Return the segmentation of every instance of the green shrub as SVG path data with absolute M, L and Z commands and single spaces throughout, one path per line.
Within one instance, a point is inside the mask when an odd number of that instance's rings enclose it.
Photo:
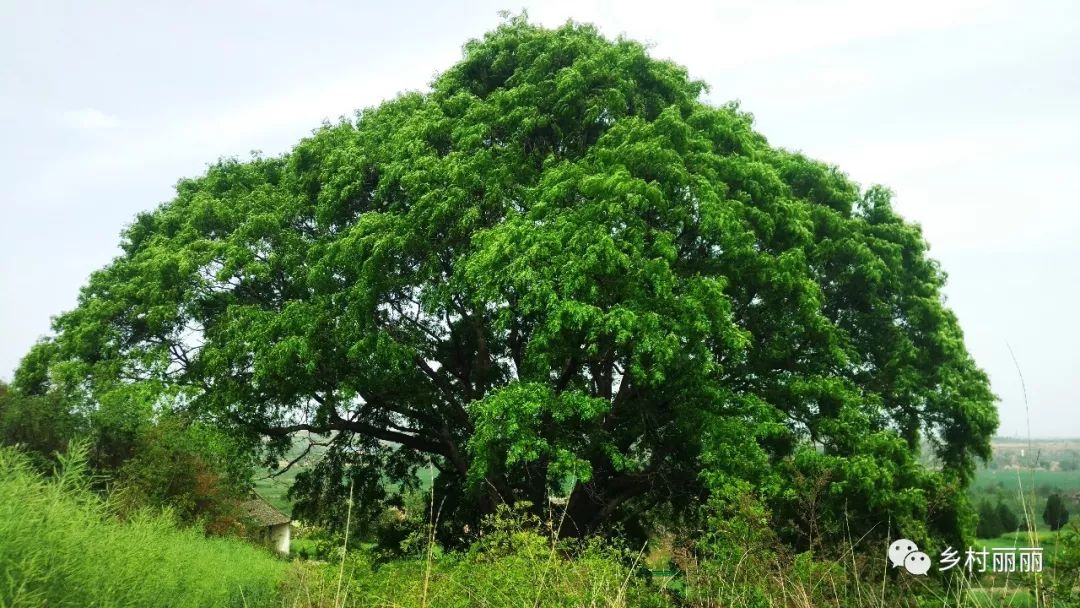
M 87 421 L 64 407 L 54 395 L 24 397 L 0 381 L 0 446 L 18 446 L 39 470 L 46 470 L 53 465 L 55 454 L 64 450 L 70 440 L 85 429 Z
M 1043 514 L 1043 521 L 1054 531 L 1061 530 L 1069 520 L 1069 513 L 1062 498 L 1061 494 L 1056 492 L 1049 495 Z
M 1008 529 L 1001 520 L 1001 512 L 989 502 L 989 500 L 984 499 L 980 501 L 978 508 L 978 523 L 976 529 L 976 535 L 980 538 L 995 538 L 1001 535 Z M 1009 531 L 1015 531 L 1014 527 L 1013 529 Z
M 1004 533 L 1016 532 L 1020 527 L 1020 522 L 1018 517 L 1006 503 L 999 500 L 996 507 L 997 517 Z
M 124 512 L 168 506 L 183 524 L 200 523 L 209 532 L 220 535 L 241 532 L 241 515 L 236 509 L 237 501 L 243 499 L 249 486 L 254 459 L 235 442 L 213 427 L 196 422 L 186 421 L 172 415 L 162 415 L 156 420 L 143 426 L 134 437 L 131 456 L 114 471 L 109 472 L 114 479 L 113 503 Z

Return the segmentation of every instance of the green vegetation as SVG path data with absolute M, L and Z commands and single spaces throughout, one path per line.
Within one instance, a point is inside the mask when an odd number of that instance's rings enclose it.
M 1057 493 L 1061 494 L 1067 508 L 1075 512 L 1080 508 L 1080 474 L 1074 471 L 1020 470 L 1004 470 L 982 469 L 977 473 L 968 493 L 976 501 L 984 499 L 997 503 L 1002 503 L 1019 515 L 1023 513 L 1025 504 L 1030 509 L 1034 505 L 1040 517 L 1046 501 L 1051 494 Z
M 65 449 L 69 441 L 78 434 L 86 432 L 86 420 L 58 402 L 58 395 L 38 396 L 26 396 L 13 391 L 4 383 L 0 381 L 0 445 L 20 446 L 39 470 L 49 470 L 52 466 L 51 455 Z
M 237 441 L 211 426 L 182 413 L 156 412 L 140 403 L 114 403 L 89 410 L 66 407 L 54 394 L 42 396 L 22 395 L 0 382 L 0 445 L 18 446 L 38 471 L 49 472 L 72 440 L 78 440 L 87 446 L 87 465 L 93 474 L 95 489 L 111 491 L 113 510 L 123 513 L 148 508 L 168 507 L 176 519 L 189 524 L 198 523 L 211 532 L 224 533 L 241 525 L 232 505 L 248 491 L 256 458 Z
M 986 469 L 979 472 L 976 476 L 972 486 L 974 491 L 995 493 L 995 487 L 1007 491 L 1014 491 L 1019 487 L 1024 487 L 1026 491 L 1050 488 L 1075 491 L 1080 489 L 1080 471 L 1050 471 L 1043 469 L 1030 470 L 1024 469 L 1019 470 L 1013 469 Z
M 1020 521 L 1016 514 L 1002 501 L 994 505 L 984 498 L 979 504 L 977 511 L 979 520 L 976 530 L 976 535 L 981 538 L 993 538 L 1009 532 L 1015 532 L 1020 529 Z
M 1044 522 L 1049 526 L 1052 531 L 1060 530 L 1069 521 L 1069 513 L 1060 494 L 1054 493 L 1048 497 L 1045 508 L 1042 515 Z
M 684 540 L 668 546 L 666 564 L 675 576 L 653 578 L 643 569 L 646 547 L 636 549 L 594 538 L 584 542 L 559 540 L 552 527 L 560 523 L 538 520 L 524 504 L 514 511 L 504 507 L 484 521 L 480 539 L 463 552 L 446 551 L 435 545 L 429 520 L 421 517 L 399 557 L 387 562 L 373 544 L 353 543 L 342 562 L 341 540 L 326 543 L 318 529 L 307 530 L 296 545 L 312 558 L 287 563 L 239 540 L 207 538 L 195 528 L 178 528 L 174 517 L 145 511 L 119 518 L 109 503 L 91 492 L 84 451 L 78 448 L 61 459 L 61 469 L 50 480 L 33 470 L 26 455 L 0 448 L 0 581 L 0 607 L 22 606 L 220 606 L 322 608 L 465 606 L 570 606 L 704 608 L 719 605 L 741 607 L 772 605 L 800 607 L 881 608 L 898 605 L 897 598 L 949 606 L 997 607 L 1002 598 L 1012 598 L 1009 605 L 1028 606 L 1031 594 L 1012 581 L 987 580 L 987 588 L 963 579 L 956 588 L 935 590 L 903 577 L 889 580 L 888 595 L 870 583 L 882 567 L 859 551 L 829 558 L 790 553 L 760 516 L 760 504 L 711 505 L 705 533 L 688 543 Z M 1067 598 L 1080 570 L 1080 529 L 1066 534 L 1043 532 L 1037 538 L 1047 552 L 1048 565 L 1058 562 L 1065 566 L 1047 575 L 1046 584 Z M 1004 537 L 988 546 L 1018 546 L 1028 542 L 1020 537 Z
M 1020 530 L 1020 520 L 1017 516 L 1008 506 L 1003 503 L 998 503 L 995 509 L 996 522 L 1000 527 L 1002 533 Z
M 178 529 L 169 514 L 130 513 L 123 522 L 117 520 L 110 504 L 89 490 L 84 450 L 76 450 L 64 459 L 62 470 L 50 481 L 35 473 L 25 455 L 0 447 L 0 606 L 6 608 L 47 606 L 81 608 L 88 606 L 147 608 L 162 606 L 176 607 L 261 606 L 273 598 L 286 566 L 263 551 L 236 539 L 207 539 L 197 528 Z
M 409 559 L 376 567 L 363 553 L 351 554 L 346 564 L 349 576 L 340 592 L 336 566 L 291 565 L 240 540 L 207 538 L 194 528 L 177 528 L 175 519 L 166 514 L 138 513 L 119 521 L 108 503 L 89 490 L 84 450 L 76 449 L 63 459 L 63 469 L 49 481 L 33 470 L 27 456 L 4 447 L 0 454 L 0 605 L 5 608 L 49 606 L 151 607 L 367 606 L 469 606 L 481 598 L 489 606 L 516 606 L 541 594 L 546 606 L 553 599 L 564 605 L 641 606 L 635 599 L 645 591 L 639 576 L 629 578 L 624 555 L 593 546 L 571 560 L 554 552 L 546 539 L 514 519 L 491 534 L 467 555 L 441 555 L 435 560 Z M 539 585 L 536 573 L 544 573 L 546 581 Z

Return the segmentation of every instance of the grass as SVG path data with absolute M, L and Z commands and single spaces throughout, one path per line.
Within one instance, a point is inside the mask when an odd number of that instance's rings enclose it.
M 1035 597 L 1028 590 L 1004 590 L 980 589 L 976 588 L 969 591 L 966 598 L 967 606 L 974 608 L 996 607 L 1013 608 L 1035 608 Z
M 682 560 L 678 577 L 650 577 L 645 567 L 669 562 L 670 547 L 615 547 L 601 542 L 562 546 L 554 541 L 552 524 L 513 513 L 491 523 L 487 533 L 466 552 L 442 552 L 428 535 L 416 556 L 378 564 L 370 547 L 337 554 L 323 562 L 278 560 L 268 552 L 238 540 L 207 538 L 194 529 L 178 529 L 167 515 L 147 513 L 119 522 L 104 500 L 89 490 L 77 451 L 53 479 L 35 474 L 17 451 L 0 449 L 0 608 L 51 606 L 143 607 L 344 608 L 565 607 L 742 608 L 880 608 L 897 605 L 927 605 L 982 608 L 1036 606 L 1025 579 L 967 580 L 950 592 L 915 577 L 890 576 L 876 561 L 851 556 L 828 561 L 808 554 L 785 556 L 762 546 L 735 559 Z M 1036 535 L 1049 567 L 1059 536 L 1043 531 Z M 1026 534 L 985 540 L 985 546 L 1029 546 Z
M 444 553 L 430 542 L 424 556 L 374 566 L 368 551 L 351 552 L 331 563 L 289 562 L 273 557 L 269 552 L 236 539 L 208 538 L 195 528 L 179 529 L 168 514 L 146 512 L 122 521 L 110 510 L 109 502 L 91 491 L 79 449 L 75 449 L 55 477 L 46 479 L 32 470 L 24 456 L 15 450 L 0 448 L 0 608 L 60 607 L 141 608 L 288 608 L 421 608 L 465 606 L 592 606 L 612 608 L 654 605 L 663 598 L 646 590 L 627 566 L 600 547 L 568 558 L 556 553 L 543 535 L 507 531 L 507 543 L 518 548 L 509 552 L 493 549 L 473 554 Z
M 109 512 L 108 504 L 83 486 L 85 474 L 77 458 L 67 458 L 67 465 L 55 479 L 46 480 L 31 472 L 23 455 L 8 449 L 0 449 L 0 608 L 33 607 L 199 607 L 250 607 L 276 605 L 276 589 L 288 566 L 265 551 L 238 540 L 207 538 L 194 529 L 178 529 L 166 514 L 143 514 L 120 523 Z
M 572 559 L 551 558 L 545 553 L 504 556 L 490 561 L 448 554 L 433 560 L 397 561 L 374 570 L 362 562 L 354 563 L 353 592 L 360 606 L 389 606 L 407 608 L 433 606 L 448 608 L 478 606 L 504 607 L 561 606 L 592 606 L 610 608 L 633 606 L 668 605 L 661 596 L 646 589 L 641 581 L 631 576 L 626 566 L 602 556 L 579 555 Z

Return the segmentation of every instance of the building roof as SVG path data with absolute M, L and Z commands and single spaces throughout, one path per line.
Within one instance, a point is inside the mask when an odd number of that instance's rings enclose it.
M 264 526 L 274 526 L 288 524 L 292 519 L 274 507 L 267 501 L 257 494 L 254 494 L 252 499 L 241 502 L 240 507 L 249 516 L 258 523 Z

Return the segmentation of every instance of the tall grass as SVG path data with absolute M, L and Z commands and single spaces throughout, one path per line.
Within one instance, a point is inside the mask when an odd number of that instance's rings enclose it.
M 483 534 L 466 552 L 437 551 L 430 528 L 424 529 L 426 544 L 411 557 L 380 564 L 368 550 L 344 551 L 332 563 L 282 562 L 265 551 L 236 540 L 207 538 L 194 529 L 178 529 L 167 515 L 144 513 L 120 522 L 110 511 L 108 502 L 91 491 L 78 448 L 53 478 L 46 479 L 32 471 L 26 458 L 16 451 L 0 449 L 0 607 L 72 607 L 415 608 L 538 608 L 544 606 L 615 608 L 882 608 L 898 606 L 987 607 L 1004 606 L 1074 607 L 1077 580 L 1074 575 L 1048 593 L 1030 578 L 980 581 L 962 576 L 946 581 L 897 574 L 884 569 L 884 558 L 857 551 L 858 539 L 850 540 L 848 550 L 829 558 L 809 553 L 791 555 L 759 533 L 733 528 L 742 539 L 704 532 L 689 552 L 671 556 L 681 573 L 676 579 L 654 580 L 639 565 L 646 548 L 617 547 L 596 539 L 580 543 L 558 541 L 559 520 L 544 522 L 526 512 L 505 508 L 487 520 Z M 1080 541 L 1072 545 L 1071 569 L 1080 563 Z M 438 515 L 432 500 L 429 518 L 433 524 Z
M 278 605 L 275 592 L 288 566 L 265 551 L 237 540 L 208 538 L 194 529 L 178 529 L 166 514 L 141 513 L 122 523 L 109 514 L 108 503 L 88 489 L 81 449 L 74 449 L 54 478 L 46 480 L 32 471 L 24 455 L 9 449 L 0 449 L 0 608 L 31 607 L 99 607 L 180 608 Z
M 387 562 L 379 559 L 377 552 L 361 550 L 349 552 L 343 567 L 327 563 L 321 568 L 313 564 L 298 564 L 284 588 L 285 596 L 297 599 L 298 608 L 536 608 L 545 607 L 638 608 L 674 606 L 656 585 L 649 585 L 647 571 L 638 567 L 644 550 L 633 551 L 596 538 L 579 542 L 558 539 L 559 521 L 543 521 L 520 504 L 517 509 L 503 505 L 484 520 L 479 538 L 465 551 L 447 551 L 437 546 L 434 530 L 440 511 L 432 495 L 424 528 L 416 530 L 418 542 L 407 556 Z M 346 591 L 339 590 L 344 580 Z
M 364 551 L 350 554 L 345 583 L 348 587 L 347 601 L 334 604 L 336 573 L 324 568 L 295 569 L 291 575 L 296 578 L 288 588 L 287 595 L 297 599 L 297 606 L 304 608 L 467 608 L 475 607 L 502 608 L 572 607 L 623 608 L 665 607 L 673 605 L 655 589 L 647 588 L 622 561 L 606 554 L 606 550 L 590 550 L 551 560 L 545 550 L 490 558 L 454 553 L 402 559 L 375 565 Z

